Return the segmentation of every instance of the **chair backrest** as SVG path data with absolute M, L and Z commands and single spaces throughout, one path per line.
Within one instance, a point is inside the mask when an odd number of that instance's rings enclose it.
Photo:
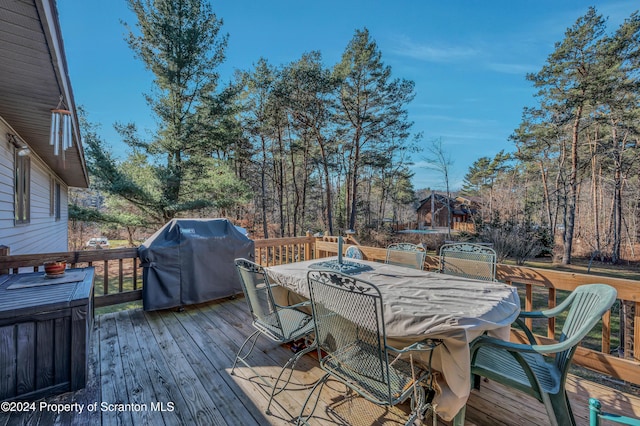
M 241 258 L 234 260 L 239 274 L 244 294 L 254 322 L 265 324 L 282 331 L 282 326 L 276 307 L 271 289 L 271 285 L 268 280 L 263 267 L 249 260 Z
M 562 382 L 564 382 L 572 358 L 577 346 L 611 307 L 616 300 L 617 292 L 613 287 L 603 284 L 590 284 L 578 286 L 555 310 L 565 310 L 570 307 L 559 338 L 560 352 L 556 353 L 554 360 L 556 366 L 562 373 Z
M 389 370 L 381 294 L 375 285 L 340 273 L 328 271 L 311 271 L 307 274 L 315 324 L 319 358 L 322 367 L 365 391 L 375 381 L 378 389 L 386 389 L 387 398 L 391 399 L 391 393 L 389 377 Z M 362 383 L 353 383 L 355 377 L 363 378 Z M 340 371 L 348 371 L 349 375 L 341 375 Z
M 426 254 L 425 250 L 420 246 L 409 243 L 396 243 L 390 245 L 387 247 L 385 263 L 390 264 L 409 267 L 422 270 L 424 265 Z
M 352 245 L 346 249 L 345 253 L 345 257 L 359 260 L 363 260 L 363 255 L 362 251 L 356 246 Z
M 440 271 L 446 274 L 475 279 L 489 281 L 494 281 L 496 270 L 496 252 L 492 248 L 481 245 L 468 243 L 454 243 L 443 245 L 440 250 Z

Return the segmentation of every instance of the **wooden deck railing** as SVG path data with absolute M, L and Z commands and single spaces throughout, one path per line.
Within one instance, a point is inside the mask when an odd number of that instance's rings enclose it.
M 137 248 L 103 249 L 21 255 L 9 255 L 9 249 L 5 247 L 0 247 L 0 274 L 43 271 L 44 262 L 54 260 L 65 260 L 72 268 L 79 267 L 93 266 L 96 271 L 96 278 L 94 290 L 94 307 L 103 307 L 142 299 L 142 273 Z M 267 266 L 311 259 L 314 257 L 314 248 L 315 239 L 309 232 L 305 237 L 268 239 L 255 241 L 255 260 L 263 265 Z
M 142 299 L 141 289 L 142 285 L 137 248 L 85 250 L 79 251 L 20 255 L 0 255 L 0 273 L 14 273 L 31 271 L 35 272 L 44 270 L 42 263 L 53 260 L 65 260 L 72 268 L 79 267 L 94 266 L 96 274 L 94 292 L 95 307 L 107 306 Z
M 619 300 L 635 303 L 633 359 L 623 359 L 610 355 L 612 329 L 610 312 L 603 317 L 600 350 L 579 347 L 574 358 L 575 363 L 603 373 L 614 378 L 640 385 L 640 281 L 611 278 L 601 276 L 505 265 L 497 265 L 497 278 L 501 281 L 522 287 L 524 295 L 524 309 L 529 310 L 556 306 L 559 297 L 558 292 L 571 291 L 581 284 L 604 283 L 616 287 Z M 26 270 L 39 271 L 45 261 L 64 259 L 73 267 L 92 266 L 96 267 L 95 307 L 100 307 L 142 299 L 142 283 L 136 247 L 123 249 L 95 250 L 27 255 L 4 255 L 0 249 L 0 273 L 15 273 Z M 335 255 L 337 251 L 337 237 L 313 237 L 309 234 L 303 237 L 255 240 L 255 260 L 265 266 L 274 265 Z M 383 262 L 386 257 L 386 249 L 359 245 L 366 259 Z M 547 324 L 545 336 L 538 336 L 542 342 L 549 342 L 558 336 L 557 324 L 551 319 Z M 427 256 L 425 263 L 426 268 L 437 271 L 439 259 L 435 256 Z M 535 306 L 533 294 L 540 294 L 540 290 L 546 293 L 545 306 Z M 515 330 L 511 338 L 516 341 L 525 341 L 521 332 Z M 357 244 L 357 240 L 347 239 L 347 244 Z
M 300 261 L 314 259 L 314 248 L 315 238 L 309 233 L 304 237 L 279 238 L 269 239 L 255 240 L 255 261 L 263 266 L 269 266 L 295 262 Z
M 474 233 L 475 231 L 475 227 L 474 223 L 460 222 L 453 222 L 452 225 L 452 230 L 470 232 L 470 233 Z

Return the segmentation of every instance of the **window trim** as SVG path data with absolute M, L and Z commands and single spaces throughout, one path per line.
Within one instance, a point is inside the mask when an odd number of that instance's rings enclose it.
M 53 217 L 55 213 L 55 200 L 54 196 L 55 186 L 55 178 L 52 176 L 50 176 L 50 209 L 49 213 L 50 217 Z
M 19 155 L 16 148 L 14 155 L 14 224 L 19 225 L 30 223 L 30 201 L 31 167 L 31 158 L 27 155 Z
M 61 220 L 61 185 L 59 181 L 52 175 L 50 177 L 50 210 L 49 215 L 57 221 Z
M 57 180 L 54 185 L 55 205 L 55 220 L 57 221 L 61 220 L 61 185 Z

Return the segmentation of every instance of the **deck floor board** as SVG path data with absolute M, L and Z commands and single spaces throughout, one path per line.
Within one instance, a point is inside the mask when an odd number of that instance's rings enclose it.
M 128 347 L 124 344 L 125 336 L 118 336 L 116 321 L 126 321 L 126 314 L 109 313 L 100 318 L 100 346 L 101 380 L 102 402 L 110 404 L 123 404 L 129 402 L 125 380 L 123 365 L 123 361 L 127 356 Z M 114 410 L 108 409 L 101 411 L 102 423 L 105 426 L 129 424 L 133 424 L 130 410 Z
M 237 367 L 235 376 L 230 374 L 236 351 L 246 337 L 254 331 L 245 302 L 240 298 L 190 306 L 180 310 L 145 312 L 139 309 L 101 315 L 96 318 L 91 344 L 87 387 L 81 391 L 59 395 L 46 400 L 53 403 L 80 403 L 86 408 L 82 414 L 41 412 L 0 414 L 0 426 L 17 425 L 198 425 L 293 425 L 311 385 L 323 375 L 314 356 L 304 356 L 296 367 L 291 384 L 271 404 L 272 415 L 265 415 L 270 389 L 250 370 L 243 366 Z M 467 410 L 466 425 L 546 425 L 548 420 L 542 404 L 530 397 L 492 382 L 483 381 L 480 391 L 472 391 Z M 360 398 L 346 393 L 343 385 L 330 381 L 324 389 L 311 423 L 319 425 L 403 425 L 408 409 L 407 404 L 391 408 L 378 407 Z M 606 386 L 570 376 L 567 385 L 578 425 L 588 424 L 588 397 L 598 397 L 606 410 L 629 416 L 640 416 L 640 398 L 612 390 Z M 252 366 L 272 382 L 279 372 L 280 367 L 291 355 L 290 350 L 260 336 L 252 358 Z M 101 411 L 99 405 L 103 403 L 136 403 L 147 406 L 146 411 Z M 89 412 L 86 406 L 98 402 L 98 411 Z M 166 411 L 158 411 L 160 401 Z
M 142 405 L 152 401 L 154 396 L 150 376 L 146 368 L 140 367 L 145 365 L 144 359 L 141 355 L 142 351 L 131 321 L 126 319 L 116 323 L 121 349 L 122 357 L 123 370 L 127 392 L 127 402 Z M 161 411 L 143 410 L 131 411 L 132 422 L 138 425 L 149 426 L 161 424 L 165 423 Z
M 137 338 L 140 344 L 141 356 L 144 361 L 140 368 L 146 368 L 152 383 L 153 401 L 148 402 L 159 402 L 166 404 L 171 401 L 175 404 L 173 411 L 169 408 L 162 412 L 165 425 L 180 424 L 193 424 L 194 420 L 191 412 L 187 409 L 187 405 L 174 380 L 171 374 L 171 367 L 166 361 L 144 313 L 140 310 L 129 310 L 129 319 L 134 326 Z
M 180 346 L 163 320 L 161 313 L 152 312 L 147 315 L 149 325 L 154 333 L 167 363 L 170 371 L 177 386 L 184 399 L 185 405 L 179 407 L 180 411 L 187 409 L 193 416 L 193 424 L 206 426 L 223 425 L 227 424 L 220 414 L 215 403 L 204 384 L 200 380 L 185 356 Z M 169 317 L 173 314 L 169 312 L 164 317 Z

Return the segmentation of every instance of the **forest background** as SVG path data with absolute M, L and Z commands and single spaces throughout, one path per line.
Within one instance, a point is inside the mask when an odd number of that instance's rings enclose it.
M 442 174 L 444 191 L 473 196 L 480 204 L 476 219 L 480 239 L 498 238 L 497 229 L 548 246 L 558 242 L 560 261 L 569 264 L 578 244 L 582 251 L 616 263 L 623 258 L 634 258 L 638 233 L 640 101 L 640 19 L 635 12 L 616 29 L 607 28 L 605 19 L 592 7 L 572 24 L 538 71 L 526 77 L 537 90 L 536 107 L 523 109 L 521 125 L 512 133 L 513 151 L 479 159 L 469 169 L 462 188 L 450 188 L 447 170 L 455 159 L 442 140 L 425 141 L 422 135 L 413 133 L 406 109 L 414 96 L 414 82 L 394 76 L 368 29 L 357 29 L 338 63 L 326 67 L 320 52 L 307 52 L 296 61 L 277 66 L 262 58 L 252 69 L 237 73 L 232 84 L 220 86 L 216 69 L 222 62 L 228 39 L 209 3 L 198 0 L 178 2 L 129 0 L 138 22 L 128 23 L 128 43 L 134 53 L 154 75 L 154 90 L 146 96 L 159 124 L 156 134 L 141 136 L 133 122 L 116 125 L 129 150 L 126 160 L 118 160 L 109 152 L 89 111 L 83 114 L 83 135 L 92 183 L 91 191 L 74 193 L 70 214 L 72 232 L 82 234 L 82 227 L 91 222 L 126 230 L 131 242 L 175 217 L 228 217 L 251 231 L 253 239 L 299 235 L 307 231 L 340 234 L 351 229 L 361 236 L 384 229 L 387 223 L 415 223 L 416 202 L 431 191 L 413 188 L 410 164 L 423 159 Z

